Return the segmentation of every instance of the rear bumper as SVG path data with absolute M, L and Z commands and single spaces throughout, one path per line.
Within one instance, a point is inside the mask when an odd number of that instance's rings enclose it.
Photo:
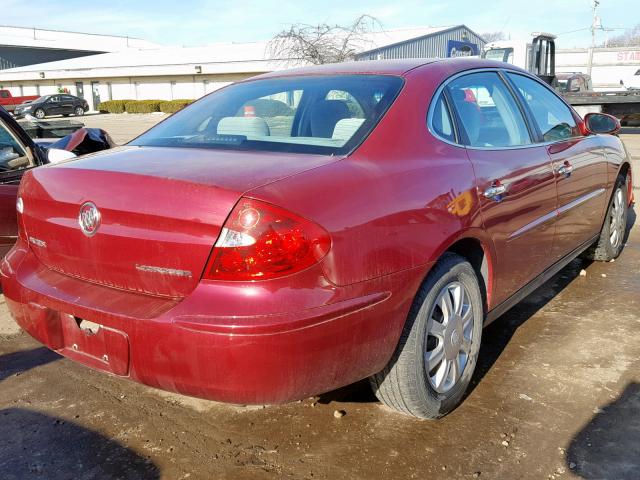
M 91 284 L 44 268 L 20 240 L 3 261 L 0 269 L 5 297 L 12 315 L 21 327 L 44 345 L 85 365 L 162 389 L 220 401 L 248 404 L 282 403 L 329 391 L 364 378 L 382 369 L 395 348 L 413 297 L 424 275 L 424 269 L 410 270 L 360 284 L 339 288 L 329 284 L 310 271 L 298 289 L 285 282 L 237 285 L 203 282 L 187 297 L 180 301 L 147 296 Z M 78 319 L 97 323 L 102 327 L 92 334 L 78 326 Z

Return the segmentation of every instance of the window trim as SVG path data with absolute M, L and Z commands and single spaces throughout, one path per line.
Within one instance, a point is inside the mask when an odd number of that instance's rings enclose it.
M 532 144 L 514 146 L 498 146 L 486 147 L 466 145 L 458 142 L 460 138 L 458 135 L 456 144 L 442 137 L 436 133 L 432 125 L 433 116 L 436 104 L 440 94 L 445 91 L 448 84 L 452 81 L 458 78 L 473 73 L 492 72 L 497 72 L 500 77 L 506 73 L 511 73 L 530 78 L 544 86 L 560 99 L 564 104 L 568 106 L 577 123 L 578 121 L 573 108 L 547 84 L 538 78 L 527 73 L 506 68 L 500 68 L 490 67 L 488 68 L 477 68 L 461 71 L 445 79 L 438 87 L 431 98 L 427 115 L 427 129 L 432 136 L 441 141 L 451 146 L 473 150 L 495 151 L 502 150 L 513 150 L 529 148 L 537 148 L 543 146 L 548 146 L 576 139 L 584 138 L 584 136 L 572 137 L 571 139 L 567 139 L 544 142 L 539 134 L 539 130 L 535 122 L 531 123 L 531 114 L 528 107 L 524 106 L 523 116 L 525 117 L 525 122 L 532 138 Z M 515 95 L 512 89 L 511 80 L 502 79 L 503 82 L 511 92 L 515 102 L 521 108 L 519 96 Z M 453 110 L 454 124 L 459 122 L 457 110 Z M 459 129 L 458 124 L 454 128 Z

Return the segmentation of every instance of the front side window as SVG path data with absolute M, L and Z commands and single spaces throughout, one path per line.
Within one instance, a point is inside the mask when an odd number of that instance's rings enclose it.
M 31 164 L 27 151 L 10 132 L 4 124 L 0 123 L 0 172 L 14 171 L 29 167 Z
M 395 99 L 403 84 L 401 77 L 380 75 L 334 75 L 336 76 L 291 77 L 256 80 L 231 85 L 196 102 L 150 130 L 130 144 L 138 146 L 156 146 L 201 148 L 329 154 L 345 154 L 360 143 L 377 123 Z
M 529 108 L 540 131 L 545 142 L 550 142 L 563 140 L 581 135 L 575 119 L 570 109 L 565 103 L 546 87 L 537 81 L 519 74 L 508 73 L 509 77 L 513 82 L 522 98 Z
M 447 85 L 454 107 L 457 112 L 466 136 L 466 144 L 475 147 L 511 147 L 531 144 L 531 139 L 523 116 L 515 100 L 506 86 L 496 72 L 480 72 L 466 75 L 456 78 Z

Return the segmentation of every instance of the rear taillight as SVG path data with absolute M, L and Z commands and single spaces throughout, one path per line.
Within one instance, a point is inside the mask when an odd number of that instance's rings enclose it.
M 204 278 L 216 280 L 262 280 L 291 274 L 303 270 L 320 261 L 329 252 L 331 241 L 328 233 L 316 224 L 274 205 L 251 199 L 241 199 L 227 219 L 213 250 L 204 274 Z

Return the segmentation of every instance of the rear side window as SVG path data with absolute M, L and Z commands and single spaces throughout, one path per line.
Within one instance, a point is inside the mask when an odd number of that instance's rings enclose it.
M 448 107 L 443 95 L 441 94 L 435 104 L 432 114 L 432 121 L 431 123 L 434 133 L 443 138 L 451 142 L 455 142 L 455 134 L 452 121 Z
M 380 75 L 331 75 L 333 76 L 288 77 L 256 80 L 234 84 L 199 100 L 137 138 L 131 145 L 180 147 L 329 154 L 346 154 L 359 144 L 375 126 L 396 98 L 403 84 L 401 77 Z
M 512 147 L 532 144 L 524 117 L 511 93 L 496 72 L 480 72 L 466 75 L 457 78 L 450 82 L 447 87 L 466 136 L 466 145 L 478 147 Z
M 574 117 L 568 106 L 545 86 L 534 80 L 524 76 L 516 74 L 508 73 L 509 77 L 513 82 L 522 98 L 529 108 L 540 131 L 545 142 L 558 141 L 574 137 L 581 136 Z

